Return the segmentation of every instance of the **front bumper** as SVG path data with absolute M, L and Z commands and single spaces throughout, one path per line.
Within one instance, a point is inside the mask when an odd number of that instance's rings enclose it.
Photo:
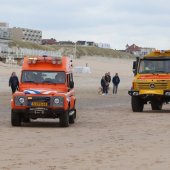
M 157 95 L 161 96 L 170 97 L 170 90 L 129 90 L 128 93 L 130 96 L 152 96 Z
M 56 109 L 41 107 L 43 108 L 39 107 L 41 108 L 31 108 L 17 109 L 13 109 L 12 112 L 16 112 L 21 114 L 22 117 L 25 117 L 34 119 L 39 118 L 57 118 L 64 112 L 66 111 L 62 108 L 63 109 Z

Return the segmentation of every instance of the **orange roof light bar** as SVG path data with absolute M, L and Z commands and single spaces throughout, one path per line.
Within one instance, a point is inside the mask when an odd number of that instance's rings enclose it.
M 38 62 L 51 62 L 53 64 L 62 64 L 62 55 L 61 57 L 59 56 L 54 57 L 48 56 L 41 56 L 43 57 L 35 56 L 37 57 L 32 57 L 28 58 L 28 64 L 36 64 Z

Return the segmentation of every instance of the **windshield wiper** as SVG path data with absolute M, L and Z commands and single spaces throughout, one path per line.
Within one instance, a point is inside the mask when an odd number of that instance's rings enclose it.
M 145 74 L 151 73 L 149 74 L 151 74 L 155 73 L 154 72 L 150 70 L 145 71 L 139 72 Z
M 168 72 L 161 70 L 156 70 L 155 73 L 168 73 Z
M 163 73 L 168 74 L 170 73 L 162 70 L 155 70 L 157 71 L 153 70 L 155 71 L 150 70 L 152 71 L 146 70 L 148 71 L 144 71 L 140 73 L 147 74 L 154 74 Z
M 37 83 L 34 81 L 23 81 L 25 84 L 25 82 L 28 83 Z
M 41 83 L 45 83 L 54 84 L 54 82 L 48 81 L 44 81 Z

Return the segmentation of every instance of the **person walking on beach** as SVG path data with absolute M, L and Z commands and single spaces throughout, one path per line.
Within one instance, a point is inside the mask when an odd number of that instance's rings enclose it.
M 19 84 L 18 77 L 17 77 L 15 72 L 12 72 L 11 76 L 9 80 L 9 86 L 11 86 L 12 93 L 15 93 L 18 88 L 19 88 Z
M 106 83 L 105 76 L 103 76 L 101 80 L 102 94 L 103 95 L 107 94 L 106 93 Z
M 117 92 L 118 86 L 120 82 L 120 79 L 117 72 L 113 78 L 112 77 L 113 89 L 113 94 L 116 94 Z
M 111 81 L 111 79 L 110 72 L 106 72 L 108 73 L 105 73 L 105 78 L 106 82 L 110 83 Z
M 111 79 L 110 72 L 106 73 L 105 72 L 105 76 L 106 86 L 106 94 L 108 94 L 109 86 L 109 85 L 111 81 Z

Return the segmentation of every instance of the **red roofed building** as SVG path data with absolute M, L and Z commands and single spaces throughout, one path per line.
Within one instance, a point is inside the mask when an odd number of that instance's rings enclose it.
M 132 44 L 130 47 L 127 43 L 126 48 L 126 50 L 125 51 L 132 54 L 137 55 L 139 52 L 140 54 L 141 48 L 141 47 L 136 46 L 138 45 Z
M 50 39 L 42 39 L 42 45 L 52 45 L 57 44 L 57 43 L 56 39 L 52 38 Z
M 127 43 L 126 48 L 126 50 L 125 51 L 136 56 L 142 56 L 147 54 L 155 50 L 155 48 L 151 48 L 145 47 L 147 48 L 140 47 L 134 44 L 133 43 L 130 47 Z

